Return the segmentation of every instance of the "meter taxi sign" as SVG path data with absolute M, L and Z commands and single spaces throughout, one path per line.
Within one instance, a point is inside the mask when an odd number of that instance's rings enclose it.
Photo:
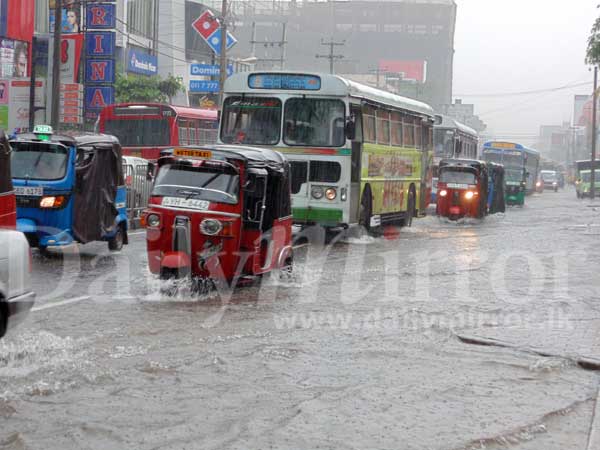
M 188 158 L 201 159 L 208 159 L 212 158 L 212 152 L 208 150 L 200 150 L 180 148 L 176 148 L 173 152 L 174 157 L 175 156 Z
M 46 134 L 50 135 L 53 134 L 53 128 L 49 125 L 36 125 L 33 130 L 34 134 Z

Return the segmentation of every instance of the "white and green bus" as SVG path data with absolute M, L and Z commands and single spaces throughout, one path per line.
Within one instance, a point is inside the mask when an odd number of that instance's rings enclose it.
M 286 154 L 292 166 L 293 221 L 298 224 L 319 224 L 325 227 L 346 227 L 353 224 L 361 224 L 368 229 L 393 222 L 411 225 L 413 217 L 424 215 L 431 191 L 431 169 L 434 111 L 429 105 L 354 82 L 335 75 L 307 73 L 247 72 L 231 76 L 226 82 L 219 141 L 224 144 L 240 144 L 272 148 Z

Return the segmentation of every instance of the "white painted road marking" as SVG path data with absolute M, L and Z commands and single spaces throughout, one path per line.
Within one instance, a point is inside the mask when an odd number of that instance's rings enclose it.
M 91 299 L 91 296 L 83 296 L 56 302 L 54 302 L 35 307 L 30 310 L 34 312 L 50 309 L 56 307 L 63 306 Z

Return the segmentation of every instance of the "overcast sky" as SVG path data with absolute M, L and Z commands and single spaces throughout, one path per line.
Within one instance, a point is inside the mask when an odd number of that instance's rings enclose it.
M 559 124 L 572 119 L 573 95 L 591 93 L 591 85 L 557 92 L 509 97 L 475 97 L 474 94 L 497 94 L 555 88 L 579 82 L 592 81 L 593 76 L 584 63 L 586 42 L 594 19 L 600 12 L 596 7 L 600 0 L 455 0 L 458 6 L 457 28 L 455 41 L 454 90 L 455 98 L 462 98 L 464 103 L 476 103 L 476 112 L 488 125 L 488 130 L 500 135 L 536 135 L 541 124 Z

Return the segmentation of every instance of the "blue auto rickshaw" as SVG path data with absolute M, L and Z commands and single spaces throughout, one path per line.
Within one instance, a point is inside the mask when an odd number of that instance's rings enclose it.
M 128 241 L 128 226 L 126 208 L 126 189 L 124 184 L 120 143 L 114 136 L 88 133 L 54 134 L 50 126 L 36 126 L 33 133 L 19 134 L 9 142 L 12 149 L 11 166 L 17 206 L 17 229 L 25 234 L 32 246 L 44 251 L 50 247 L 59 247 L 76 243 L 84 244 L 95 241 L 107 241 L 110 250 L 118 252 Z

